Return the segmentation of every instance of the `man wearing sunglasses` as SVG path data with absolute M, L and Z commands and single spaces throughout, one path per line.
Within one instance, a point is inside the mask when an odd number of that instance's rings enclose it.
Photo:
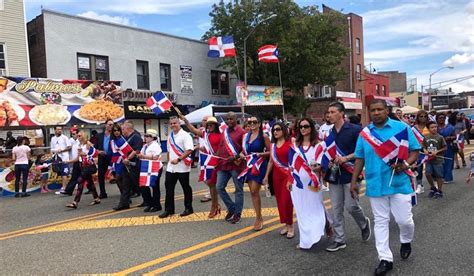
M 107 195 L 105 187 L 105 176 L 109 165 L 111 160 L 112 152 L 109 146 L 110 144 L 110 140 L 112 128 L 114 124 L 113 120 L 109 119 L 105 123 L 105 127 L 103 132 L 98 135 L 97 140 L 94 146 L 99 152 L 98 161 L 98 179 L 100 191 L 99 198 L 102 199 L 107 198 Z

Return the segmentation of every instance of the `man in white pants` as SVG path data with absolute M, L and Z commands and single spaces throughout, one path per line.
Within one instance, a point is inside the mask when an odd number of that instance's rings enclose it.
M 369 197 L 374 217 L 374 232 L 377 250 L 380 262 L 375 271 L 375 275 L 384 275 L 393 268 L 393 256 L 389 246 L 389 229 L 390 213 L 392 213 L 400 229 L 400 240 L 401 244 L 400 253 L 402 259 L 407 259 L 411 252 L 411 245 L 414 235 L 414 223 L 411 209 L 413 189 L 407 171 L 418 158 L 420 146 L 413 133 L 406 124 L 389 118 L 387 105 L 384 100 L 376 99 L 370 103 L 369 110 L 372 121 L 361 133 L 358 139 L 355 151 L 356 162 L 351 182 L 351 194 L 354 199 L 358 196 L 357 178 L 365 165 L 366 187 L 366 196 Z M 404 143 L 408 148 L 408 158 L 401 162 L 396 156 L 389 155 L 396 162 L 390 165 L 381 158 L 387 156 L 386 152 L 393 152 L 397 147 L 389 147 L 385 144 L 380 144 L 394 138 L 400 141 L 408 141 L 408 145 Z M 398 146 L 398 150 L 402 152 L 402 147 Z M 385 153 L 379 150 L 385 148 Z

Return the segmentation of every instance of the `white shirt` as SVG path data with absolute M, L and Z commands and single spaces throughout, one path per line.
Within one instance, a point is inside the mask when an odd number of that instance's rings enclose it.
M 153 155 L 153 157 L 158 156 L 162 153 L 162 150 L 160 145 L 157 141 L 153 141 L 150 145 L 144 144 L 141 150 L 141 154 L 146 155 Z M 161 160 L 161 158 L 158 158 L 158 160 Z
M 69 140 L 70 143 L 72 148 L 71 147 L 70 156 L 70 160 L 73 160 L 77 158 L 78 156 L 78 150 L 80 146 L 80 143 L 78 139 L 75 139 L 71 137 Z
M 183 160 L 175 165 L 171 164 L 171 161 L 181 156 L 177 155 L 172 149 L 170 144 L 171 136 L 171 132 L 170 134 L 167 143 L 168 150 L 169 154 L 169 161 L 167 165 L 167 172 L 171 172 L 171 173 L 175 172 L 180 173 L 191 172 L 191 166 L 186 166 Z M 193 140 L 190 134 L 182 129 L 176 134 L 174 134 L 174 138 L 175 142 L 179 147 L 185 151 L 194 149 Z
M 71 146 L 69 139 L 63 134 L 58 137 L 56 135 L 52 137 L 51 142 L 51 152 L 54 153 L 65 149 L 70 146 Z M 69 161 L 69 152 L 67 151 L 59 154 L 60 158 L 61 156 L 62 161 Z
M 13 147 L 12 151 L 13 155 L 14 153 L 16 158 L 15 161 L 15 165 L 27 165 L 29 164 L 28 153 L 31 152 L 31 148 L 26 145 L 20 145 L 22 146 L 17 146 Z
M 330 124 L 324 123 L 326 124 L 321 125 L 319 131 L 319 140 L 321 141 L 325 139 L 325 138 L 329 136 L 330 132 L 332 129 L 334 125 L 332 124 L 328 125 Z

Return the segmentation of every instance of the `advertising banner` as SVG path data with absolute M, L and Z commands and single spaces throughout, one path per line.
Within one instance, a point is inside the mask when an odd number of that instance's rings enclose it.
M 123 98 L 120 82 L 114 81 L 104 81 L 62 80 L 35 78 L 7 77 L 0 77 L 0 126 L 35 126 L 77 124 L 103 124 L 107 118 L 117 122 L 124 119 Z
M 192 66 L 180 65 L 181 77 L 181 93 L 186 94 L 191 94 L 193 93 L 192 76 Z
M 254 105 L 283 105 L 282 98 L 282 88 L 273 86 L 263 86 L 249 85 L 246 87 L 243 85 L 238 85 L 236 88 L 236 92 L 240 97 L 241 100 L 244 104 L 249 106 Z

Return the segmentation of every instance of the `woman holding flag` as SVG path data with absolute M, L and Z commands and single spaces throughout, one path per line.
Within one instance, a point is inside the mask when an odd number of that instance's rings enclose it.
M 280 234 L 290 239 L 294 237 L 293 216 L 293 207 L 289 190 L 287 189 L 287 185 L 291 178 L 289 180 L 289 169 L 288 165 L 289 161 L 289 153 L 292 143 L 292 142 L 289 136 L 288 129 L 284 123 L 278 122 L 272 126 L 271 153 L 271 157 L 265 177 L 262 181 L 264 185 L 268 185 L 269 172 L 273 170 L 272 174 L 273 178 L 273 185 L 280 218 L 280 222 L 286 225 L 286 227 L 280 231 Z
M 253 205 L 256 213 L 256 220 L 254 224 L 254 230 L 259 231 L 263 229 L 263 218 L 261 212 L 261 204 L 260 193 L 262 181 L 266 173 L 268 163 L 267 158 L 269 155 L 270 145 L 270 140 L 268 136 L 263 133 L 263 129 L 261 121 L 256 117 L 251 117 L 247 122 L 251 130 L 243 136 L 242 145 L 242 151 L 240 154 L 241 158 L 245 160 L 247 165 L 243 172 L 239 176 L 239 178 L 243 178 L 245 183 L 246 181 L 249 186 L 252 198 Z
M 160 199 L 160 183 L 159 183 L 162 172 L 161 154 L 162 150 L 160 145 L 157 141 L 157 131 L 153 129 L 148 129 L 143 137 L 145 142 L 138 156 L 141 162 L 141 175 L 144 167 L 152 174 L 148 177 L 150 178 L 140 176 L 139 184 L 145 207 L 144 212 L 156 212 L 162 210 Z M 152 195 L 151 189 L 153 191 Z
M 184 121 L 188 129 L 193 133 L 204 140 L 203 144 L 200 148 L 200 160 L 201 172 L 199 176 L 199 181 L 204 182 L 208 185 L 211 197 L 211 209 L 208 218 L 213 218 L 220 214 L 221 208 L 218 202 L 218 195 L 216 187 L 217 177 L 217 171 L 212 164 L 205 164 L 205 161 L 212 159 L 218 162 L 218 157 L 216 154 L 218 150 L 222 135 L 219 130 L 218 122 L 215 117 L 208 117 L 204 125 L 206 130 L 197 129 L 187 120 L 185 116 L 181 115 L 180 119 Z
M 429 134 L 429 130 L 426 126 L 429 120 L 428 117 L 428 112 L 424 110 L 421 110 L 417 113 L 414 126 L 412 128 L 415 137 L 422 147 L 424 137 Z M 420 154 L 419 158 L 415 165 L 417 173 L 416 180 L 417 184 L 416 193 L 420 194 L 424 192 L 424 188 L 422 183 L 423 175 L 423 167 L 424 167 L 422 159 L 423 159 L 424 155 Z
M 310 249 L 313 245 L 319 241 L 324 234 L 326 223 L 326 216 L 322 193 L 320 190 L 316 189 L 318 183 L 314 183 L 308 175 L 302 174 L 300 179 L 303 184 L 302 188 L 294 180 L 290 188 L 292 201 L 296 211 L 296 215 L 298 220 L 298 224 L 300 241 L 297 248 L 306 249 Z M 316 132 L 314 121 L 308 118 L 302 118 L 297 125 L 298 130 L 295 143 L 295 148 L 304 158 L 307 163 L 313 167 L 316 163 L 315 157 L 318 138 L 317 140 L 318 133 Z
M 98 151 L 95 150 L 92 143 L 90 143 L 87 135 L 84 131 L 80 131 L 78 135 L 78 139 L 80 144 L 78 152 L 77 158 L 67 161 L 67 163 L 73 163 L 79 161 L 81 169 L 81 174 L 77 181 L 78 185 L 77 191 L 75 196 L 74 201 L 65 206 L 69 208 L 77 209 L 78 205 L 80 201 L 85 183 L 87 182 L 87 187 L 92 194 L 94 199 L 89 205 L 93 205 L 100 204 L 100 199 L 93 181 L 92 175 L 97 172 L 96 159 L 98 155 Z

